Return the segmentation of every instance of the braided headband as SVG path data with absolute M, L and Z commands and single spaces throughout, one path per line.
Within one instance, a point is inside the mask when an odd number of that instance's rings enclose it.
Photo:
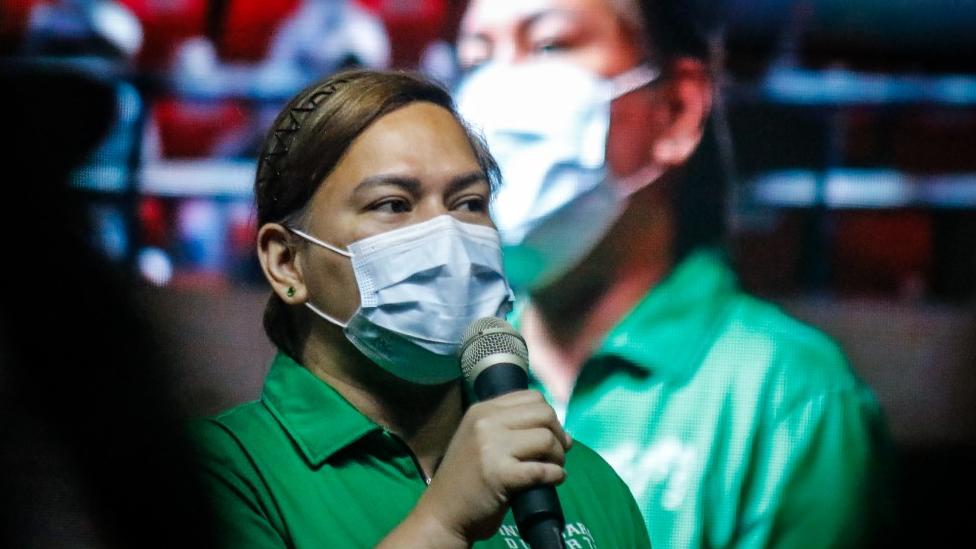
M 304 100 L 289 109 L 287 116 L 283 117 L 273 132 L 265 153 L 261 156 L 257 182 L 259 184 L 270 179 L 280 178 L 283 172 L 284 160 L 289 151 L 297 133 L 301 128 L 306 118 L 329 96 L 335 93 L 338 84 L 346 83 L 345 79 L 330 83 L 312 93 Z

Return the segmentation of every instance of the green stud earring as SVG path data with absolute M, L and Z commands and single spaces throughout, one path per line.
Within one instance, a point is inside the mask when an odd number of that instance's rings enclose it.
M 292 297 L 294 296 L 296 291 L 295 288 L 290 286 L 287 290 L 286 294 L 288 297 Z

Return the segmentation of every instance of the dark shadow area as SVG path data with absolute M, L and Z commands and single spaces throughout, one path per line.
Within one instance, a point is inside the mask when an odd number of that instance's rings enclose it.
M 172 358 L 164 351 L 149 314 L 137 300 L 134 283 L 91 246 L 85 204 L 67 183 L 68 174 L 109 130 L 116 98 L 111 87 L 83 71 L 41 65 L 6 63 L 0 67 L 0 117 L 12 133 L 5 146 L 7 192 L 4 201 L 8 211 L 0 223 L 5 236 L 7 287 L 0 294 L 0 537 L 0 546 L 22 548 L 61 547 L 145 548 L 214 547 L 206 498 L 197 483 L 183 436 L 183 419 L 168 374 Z
M 976 461 L 976 447 L 971 443 L 943 443 L 923 446 L 905 447 L 901 449 L 902 469 L 900 473 L 897 495 L 899 505 L 897 547 L 959 547 L 969 545 L 964 540 L 973 538 L 972 518 L 976 512 L 976 505 L 972 496 L 976 481 L 973 465 Z

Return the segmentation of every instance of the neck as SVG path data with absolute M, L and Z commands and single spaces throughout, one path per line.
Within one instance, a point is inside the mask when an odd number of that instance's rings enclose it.
M 426 477 L 432 477 L 444 454 L 450 441 L 460 422 L 463 412 L 460 381 L 434 386 L 425 386 L 397 380 L 381 392 L 366 392 L 356 405 L 362 412 L 387 430 L 402 439 L 416 457 Z
M 362 414 L 404 441 L 414 454 L 427 478 L 432 476 L 463 415 L 462 393 L 460 379 L 437 385 L 422 385 L 405 381 L 387 372 L 361 354 L 349 343 L 340 347 L 325 345 L 323 353 L 315 353 L 312 346 L 306 346 L 303 363 L 311 372 L 331 386 Z
M 558 281 L 533 294 L 521 320 L 521 332 L 528 345 L 534 374 L 558 400 L 568 401 L 577 377 L 584 364 L 609 333 L 657 283 L 665 277 L 672 267 L 673 216 L 668 209 L 653 201 L 638 201 L 635 195 L 635 201 L 597 248 L 579 265 Z

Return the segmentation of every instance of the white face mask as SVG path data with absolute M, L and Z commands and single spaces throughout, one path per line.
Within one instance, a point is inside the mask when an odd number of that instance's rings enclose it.
M 610 179 L 605 154 L 610 118 L 610 104 L 614 99 L 650 83 L 658 76 L 658 71 L 643 64 L 611 79 L 601 78 L 568 62 L 545 61 L 519 64 L 487 63 L 463 79 L 454 93 L 461 116 L 482 131 L 501 169 L 503 184 L 493 203 L 492 214 L 502 238 L 509 280 L 517 287 L 538 288 L 546 285 L 573 267 L 597 244 L 624 209 L 630 195 L 660 176 L 660 171 L 646 169 L 625 178 Z
M 345 335 L 363 354 L 394 375 L 414 383 L 435 384 L 458 378 L 461 374 L 458 355 L 462 335 L 469 325 L 479 318 L 490 316 L 503 318 L 512 310 L 513 294 L 503 273 L 501 247 L 498 232 L 492 228 L 460 222 L 451 216 L 443 215 L 431 220 L 376 235 L 353 243 L 345 251 L 298 230 L 289 230 L 308 240 L 351 259 L 360 294 L 360 307 L 347 322 L 343 323 L 306 302 L 307 307 L 326 320 L 343 328 Z

